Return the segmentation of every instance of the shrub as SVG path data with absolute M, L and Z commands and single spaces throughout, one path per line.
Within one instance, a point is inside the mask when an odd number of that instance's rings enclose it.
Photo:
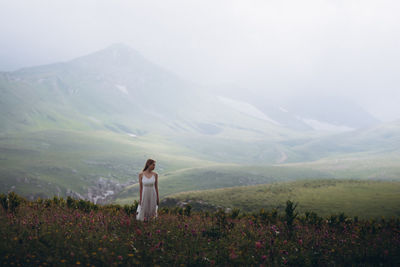
M 8 210 L 12 212 L 13 213 L 15 212 L 17 208 L 21 203 L 23 201 L 21 197 L 20 197 L 14 192 L 10 192 L 8 195 Z
M 190 217 L 191 213 L 191 208 L 192 208 L 190 204 L 187 204 L 184 210 L 184 215 Z
M 286 203 L 285 214 L 285 218 L 287 226 L 290 232 L 292 232 L 291 231 L 293 227 L 293 223 L 298 214 L 295 210 L 298 204 L 299 203 L 295 203 L 289 200 L 288 199 Z
M 2 193 L 1 195 L 0 193 L 0 203 L 1 205 L 4 209 L 6 212 L 8 209 L 8 204 L 7 195 L 6 195 Z
M 237 218 L 240 212 L 240 209 L 238 208 L 233 208 L 231 211 L 230 215 L 231 219 L 233 219 Z
M 323 220 L 324 219 L 316 214 L 318 213 L 312 212 L 307 212 L 305 213 L 306 217 L 306 222 L 313 225 L 317 225 L 320 226 L 322 224 Z

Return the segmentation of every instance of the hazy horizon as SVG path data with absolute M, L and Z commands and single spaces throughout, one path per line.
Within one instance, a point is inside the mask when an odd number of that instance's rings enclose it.
M 394 1 L 279 1 L 192 1 L 183 3 L 179 1 L 70 1 L 66 2 L 43 0 L 39 1 L 0 1 L 0 71 L 11 71 L 19 68 L 65 61 L 97 51 L 115 43 L 127 44 L 153 62 L 176 73 L 184 79 L 212 87 L 223 87 L 273 98 L 296 98 L 303 95 L 343 96 L 358 104 L 382 121 L 400 119 L 400 109 L 397 104 L 400 100 L 400 79 L 397 68 L 400 57 L 398 46 L 400 42 L 400 20 L 396 13 L 400 4 Z

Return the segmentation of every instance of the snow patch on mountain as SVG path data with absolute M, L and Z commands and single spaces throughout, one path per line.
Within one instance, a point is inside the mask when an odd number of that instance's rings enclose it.
M 128 91 L 126 86 L 117 84 L 116 83 L 115 87 L 122 92 L 126 94 L 128 94 Z
M 355 130 L 356 129 L 347 126 L 331 124 L 332 123 L 322 122 L 314 119 L 308 118 L 302 118 L 298 116 L 295 116 L 310 126 L 315 130 L 317 131 L 336 132 L 342 132 Z
M 217 96 L 218 100 L 222 102 L 224 104 L 232 108 L 249 116 L 250 116 L 270 122 L 277 125 L 281 125 L 280 123 L 270 118 L 261 111 L 254 106 L 246 102 L 235 100 L 225 97 L 221 96 Z
M 279 107 L 279 111 L 280 110 L 283 112 L 288 113 L 289 111 L 282 107 Z

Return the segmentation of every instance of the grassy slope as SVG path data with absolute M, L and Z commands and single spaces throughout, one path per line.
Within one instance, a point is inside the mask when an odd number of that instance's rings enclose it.
M 314 161 L 306 162 L 281 164 L 282 168 L 284 166 L 289 168 L 298 167 L 324 172 L 328 175 L 336 178 L 365 179 L 388 180 L 393 180 L 400 181 L 400 152 L 394 152 L 379 153 L 369 152 L 363 152 L 361 153 L 354 153 L 335 155 Z
M 153 157 L 159 161 L 158 167 L 160 171 L 169 171 L 189 167 L 205 165 L 210 163 L 192 157 L 193 153 L 183 148 L 177 147 L 164 138 L 150 135 L 143 137 L 134 138 L 127 135 L 101 131 L 95 131 L 87 132 L 50 129 L 48 130 L 26 132 L 0 137 L 0 146 L 1 155 L 0 162 L 0 180 L 2 191 L 7 191 L 14 185 L 15 191 L 24 195 L 42 191 L 47 192 L 51 197 L 56 191 L 57 185 L 63 193 L 68 188 L 80 193 L 85 193 L 87 187 L 100 177 L 116 180 L 121 183 L 136 180 L 137 174 L 148 157 Z M 24 182 L 26 177 L 29 182 Z
M 353 180 L 342 180 L 331 179 L 327 180 L 303 180 L 292 182 L 276 183 L 265 185 L 261 185 L 237 187 L 209 190 L 204 190 L 179 193 L 168 196 L 180 200 L 186 200 L 191 199 L 196 200 L 200 199 L 206 202 L 227 207 L 234 207 L 239 208 L 244 211 L 257 211 L 262 208 L 267 209 L 277 208 L 281 210 L 284 208 L 286 200 L 290 199 L 299 202 L 298 209 L 300 212 L 309 211 L 313 211 L 325 216 L 334 213 L 344 212 L 347 216 L 372 217 L 378 217 L 383 216 L 387 217 L 400 215 L 400 182 L 367 181 Z
M 327 179 L 338 178 L 342 179 L 381 180 L 389 180 L 400 181 L 400 155 L 395 153 L 389 154 L 353 153 L 353 154 L 329 157 L 316 161 L 308 162 L 266 165 L 223 164 L 217 164 L 167 172 L 159 172 L 160 176 L 159 187 L 160 199 L 171 194 L 192 190 L 198 190 L 213 189 L 226 187 L 250 185 L 301 179 Z M 131 203 L 135 199 L 139 199 L 138 188 L 138 184 L 134 184 L 129 186 L 116 197 L 115 203 Z
M 211 189 L 227 187 L 249 185 L 270 183 L 274 182 L 308 178 L 334 178 L 322 172 L 304 168 L 300 166 L 291 167 L 269 166 L 262 166 L 230 164 L 215 164 L 203 167 L 190 168 L 167 172 L 160 174 L 159 189 L 160 199 L 171 194 L 191 190 L 196 190 Z M 115 203 L 130 203 L 139 198 L 138 183 L 127 187 L 127 188 L 116 197 Z

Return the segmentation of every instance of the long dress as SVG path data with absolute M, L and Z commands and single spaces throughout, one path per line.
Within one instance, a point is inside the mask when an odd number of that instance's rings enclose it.
M 146 177 L 143 173 L 142 183 L 143 185 L 142 197 L 142 201 L 141 205 L 138 206 L 136 218 L 138 220 L 144 221 L 146 219 L 148 220 L 152 218 L 156 218 L 157 216 L 158 207 L 157 202 L 157 194 L 155 188 L 155 178 L 154 173 L 151 178 Z

